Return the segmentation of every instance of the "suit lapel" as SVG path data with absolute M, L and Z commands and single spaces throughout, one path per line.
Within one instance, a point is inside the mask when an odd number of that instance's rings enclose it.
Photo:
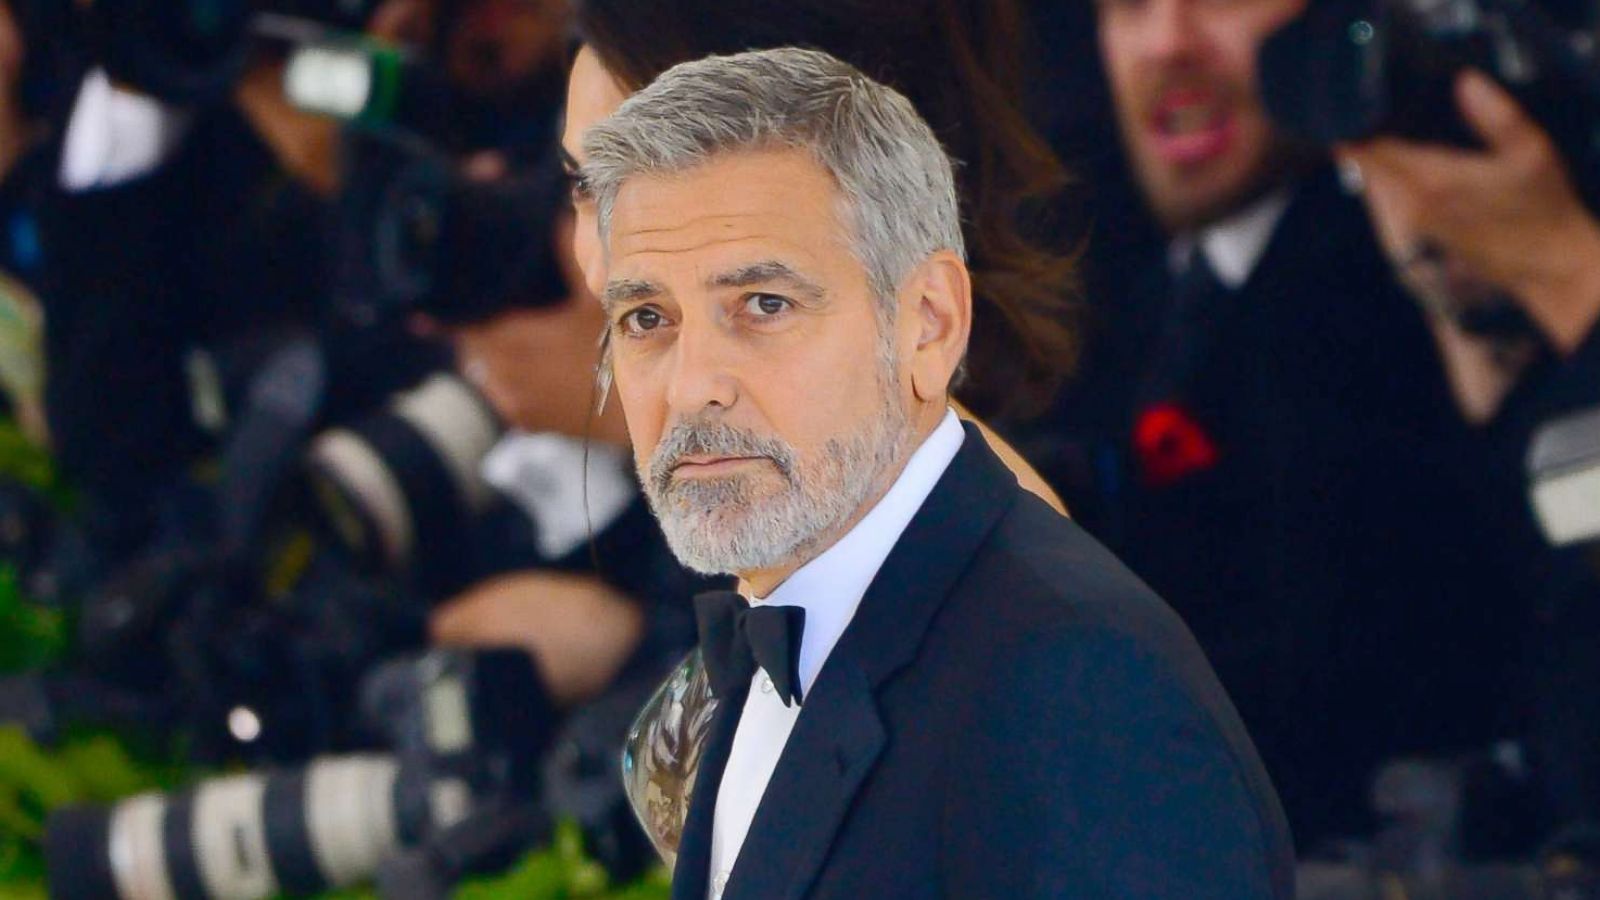
M 742 897 L 769 900 L 800 897 L 822 865 L 832 837 L 841 824 L 858 789 L 875 764 L 886 742 L 886 734 L 864 672 L 853 665 L 837 669 L 833 677 L 817 679 L 763 796 L 724 895 L 729 900 Z
M 718 705 L 693 786 L 683 832 L 673 872 L 671 900 L 705 900 L 707 895 L 713 822 L 718 788 L 730 754 L 736 729 L 748 693 L 749 683 L 748 679 L 741 681 L 741 687 L 725 698 L 717 698 Z
M 1015 478 L 989 450 L 983 437 L 970 424 L 962 447 L 873 580 L 855 616 L 831 654 L 813 686 L 760 803 L 724 895 L 727 900 L 799 900 L 818 876 L 851 804 L 882 753 L 888 739 L 874 692 L 889 676 L 912 662 L 930 623 L 992 527 L 1019 496 Z M 702 899 L 707 863 L 697 863 Z M 675 891 L 674 900 L 688 900 Z

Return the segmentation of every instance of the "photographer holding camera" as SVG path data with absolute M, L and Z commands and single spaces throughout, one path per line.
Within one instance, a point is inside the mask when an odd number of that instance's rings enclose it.
M 1461 116 L 1484 146 L 1476 150 L 1384 137 L 1345 146 L 1340 158 L 1355 171 L 1378 233 L 1403 282 L 1425 305 L 1463 415 L 1479 424 L 1492 420 L 1534 360 L 1528 344 L 1537 343 L 1555 359 L 1576 366 L 1597 350 L 1587 347 L 1600 314 L 1600 220 L 1584 205 L 1552 140 L 1503 88 L 1481 72 L 1464 71 L 1456 81 L 1456 99 Z M 1524 313 L 1534 332 L 1501 339 L 1471 334 L 1450 316 L 1450 305 L 1469 302 L 1475 288 L 1481 296 L 1484 286 L 1497 291 Z
M 1479 428 L 1495 460 L 1482 489 L 1520 500 L 1524 492 L 1523 467 L 1532 431 L 1553 417 L 1600 403 L 1600 342 L 1594 325 L 1600 317 L 1600 221 L 1580 195 L 1567 162 L 1551 138 L 1507 90 L 1482 72 L 1467 70 L 1453 82 L 1458 113 L 1482 145 L 1471 150 L 1386 136 L 1342 146 L 1339 158 L 1357 176 L 1375 228 L 1400 277 L 1425 309 L 1461 413 Z M 1510 503 L 1516 518 L 1501 524 L 1507 563 L 1517 565 L 1522 597 L 1534 609 L 1532 632 L 1524 637 L 1534 698 L 1529 746 L 1540 765 L 1540 824 L 1546 828 L 1600 816 L 1600 710 L 1591 689 L 1600 677 L 1591 649 L 1600 629 L 1600 581 L 1575 552 L 1553 548 L 1536 532 L 1526 503 Z M 1510 334 L 1476 333 L 1462 324 L 1462 306 L 1487 302 L 1509 303 L 1529 325 Z
M 1105 442 L 1120 465 L 1097 467 L 1093 486 L 1113 515 L 1091 524 L 1186 618 L 1236 703 L 1279 790 L 1300 850 L 1311 856 L 1338 838 L 1369 834 L 1374 826 L 1367 796 L 1372 776 L 1387 757 L 1432 748 L 1445 752 L 1479 746 L 1497 732 L 1499 711 L 1479 699 L 1496 688 L 1512 655 L 1502 644 L 1518 615 L 1502 576 L 1489 565 L 1470 489 L 1476 469 L 1421 317 L 1394 282 L 1358 202 L 1342 193 L 1327 155 L 1276 125 L 1262 99 L 1270 79 L 1257 71 L 1256 56 L 1271 34 L 1320 3 L 1285 0 L 1214 4 L 1189 0 L 1102 0 L 1096 5 L 1099 47 L 1128 167 L 1162 236 L 1142 251 L 1121 292 L 1099 298 L 1102 328 L 1087 352 L 1092 364 L 1133 368 Z M 1079 427 L 1064 405 L 1065 428 Z
M 1527 852 L 1549 825 L 1580 816 L 1598 712 L 1582 693 L 1592 683 L 1593 592 L 1541 543 L 1528 514 L 1521 456 L 1533 423 L 1595 390 L 1591 328 L 1599 303 L 1595 225 L 1584 205 L 1587 167 L 1565 175 L 1556 144 L 1472 75 L 1458 87 L 1476 133 L 1440 120 L 1439 72 L 1459 73 L 1462 57 L 1518 60 L 1542 82 L 1528 89 L 1562 134 L 1588 134 L 1592 97 L 1547 33 L 1524 26 L 1525 4 L 1267 0 L 1220 4 L 1173 0 L 1100 0 L 1096 28 L 1128 167 L 1162 235 L 1119 292 L 1102 298 L 1101 367 L 1142 360 L 1120 423 L 1122 470 L 1098 468 L 1094 485 L 1113 514 L 1097 526 L 1191 623 L 1254 734 L 1307 858 L 1340 853 L 1337 838 L 1369 836 L 1418 812 L 1372 779 L 1393 757 L 1480 758 L 1501 747 L 1507 783 L 1462 801 L 1444 852 L 1475 856 Z M 1386 135 L 1343 151 L 1365 174 L 1379 236 L 1359 200 L 1342 190 L 1329 146 Z M 1530 785 L 1558 803 L 1531 816 L 1518 792 Z M 1424 289 L 1422 311 L 1397 281 L 1392 259 L 1403 261 L 1405 286 Z M 1500 409 L 1493 429 L 1473 428 Z
M 189 736 L 197 758 L 298 763 L 313 755 L 372 747 L 350 704 L 374 664 L 426 642 L 455 649 L 497 693 L 482 720 L 529 720 L 498 752 L 522 775 L 561 765 L 614 784 L 613 750 L 641 697 L 629 696 L 597 718 L 583 703 L 657 682 L 655 667 L 676 661 L 693 637 L 688 614 L 647 617 L 650 601 L 692 594 L 643 505 L 625 459 L 569 437 L 511 435 L 492 406 L 508 370 L 528 382 L 519 396 L 545 404 L 538 415 L 511 415 L 515 423 L 583 435 L 592 406 L 593 306 L 567 291 L 560 211 L 565 200 L 550 141 L 561 91 L 565 6 L 516 0 L 359 4 L 383 45 L 337 29 L 355 5 L 254 1 L 233 5 L 259 24 L 262 10 L 312 13 L 305 37 L 250 34 L 187 67 L 101 70 L 95 64 L 120 59 L 107 45 L 87 53 L 59 152 L 52 224 L 62 252 L 53 259 L 56 412 L 70 457 L 100 503 L 127 518 L 120 550 L 142 567 L 151 532 L 173 527 L 146 499 L 177 483 L 199 511 L 171 536 L 178 574 L 95 591 L 83 621 L 103 625 L 108 652 L 73 665 L 127 662 L 175 716 L 147 724 Z M 367 120 L 311 102 L 359 69 L 401 98 L 390 121 Z M 195 346 L 217 349 L 226 419 L 200 435 L 189 359 Z M 212 6 L 156 3 L 176 16 L 122 51 L 167 49 Z M 58 831 L 67 859 L 106 849 L 101 817 L 88 818 L 85 832 Z M 282 531 L 313 545 L 311 562 L 288 561 L 292 589 L 260 585 L 283 574 Z M 106 713 L 80 692 L 69 709 L 46 689 L 46 721 Z M 213 485 L 188 470 L 219 444 L 221 477 Z M 159 847 L 139 864 L 183 859 L 183 847 Z M 557 727 L 594 733 L 577 755 Z M 363 874 L 360 866 L 313 874 L 332 881 Z M 79 895 L 109 895 L 92 871 Z M 466 380 L 450 372 L 452 341 Z M 527 829 L 510 828 L 497 838 L 515 843 Z M 172 75 L 201 94 L 169 90 Z M 474 765 L 506 763 L 472 750 Z M 269 840 L 295 834 L 268 822 Z M 474 804 L 501 789 L 492 778 Z

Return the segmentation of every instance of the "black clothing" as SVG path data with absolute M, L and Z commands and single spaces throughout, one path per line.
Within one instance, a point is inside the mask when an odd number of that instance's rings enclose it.
M 886 560 L 809 693 L 752 822 L 723 896 L 728 900 L 786 897 L 1228 898 L 1287 898 L 1292 895 L 1291 844 L 1275 795 L 1235 712 L 1186 629 L 1164 604 L 1083 531 L 1023 490 L 970 424 L 963 446 Z M 719 702 L 698 774 L 676 865 L 673 898 L 704 900 L 716 794 L 749 681 Z
M 149 175 L 109 188 L 70 193 L 54 186 L 40 215 L 48 261 L 43 281 L 47 313 L 48 406 L 55 447 L 70 476 L 91 493 L 131 507 L 150 486 L 177 477 L 209 442 L 193 415 L 188 354 L 197 347 L 291 323 L 306 324 L 318 300 L 323 265 L 318 252 L 320 204 L 279 171 L 270 153 L 238 113 L 230 107 L 204 113 L 176 157 Z
M 1329 168 L 1300 181 L 1263 254 L 1243 286 L 1210 299 L 1206 316 L 1172 310 L 1166 247 L 1151 247 L 1140 270 L 1121 274 L 1131 291 L 1099 303 L 1108 320 L 1085 383 L 1062 403 L 1055 445 L 1058 460 L 1076 461 L 1077 482 L 1064 484 L 1068 504 L 1186 619 L 1236 703 L 1277 785 L 1302 849 L 1330 837 L 1366 832 L 1369 780 L 1380 761 L 1402 753 L 1470 750 L 1506 733 L 1519 701 L 1508 638 L 1524 619 L 1507 574 L 1492 565 L 1493 524 L 1505 515 L 1480 490 L 1489 461 L 1455 412 L 1431 336 L 1414 304 L 1396 284 L 1358 201 L 1343 194 Z
M 757 666 L 764 670 L 786 706 L 799 701 L 801 692 L 798 665 L 805 618 L 805 608 L 785 605 L 753 606 L 735 590 L 704 592 L 695 598 L 699 643 L 709 682 L 718 695 L 726 695 L 741 682 L 749 680 Z
M 1513 574 L 1520 599 L 1528 608 L 1528 627 L 1520 635 L 1525 689 L 1530 697 L 1523 724 L 1539 791 L 1538 811 L 1543 832 L 1580 820 L 1600 820 L 1600 695 L 1594 688 L 1600 681 L 1600 580 L 1600 544 L 1560 548 L 1550 547 L 1533 519 L 1525 467 L 1531 438 L 1540 426 L 1560 416 L 1600 406 L 1600 329 L 1594 329 L 1576 352 L 1564 360 L 1547 353 L 1522 376 L 1480 436 L 1493 465 L 1482 489 L 1510 514 L 1497 523 L 1496 563 Z

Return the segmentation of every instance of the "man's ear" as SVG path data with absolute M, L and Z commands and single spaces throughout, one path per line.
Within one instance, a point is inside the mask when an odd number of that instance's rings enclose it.
M 941 250 L 924 260 L 906 283 L 911 293 L 903 299 L 902 318 L 914 332 L 910 371 L 911 385 L 915 397 L 922 402 L 942 401 L 946 398 L 951 381 L 965 354 L 971 329 L 972 295 L 970 275 L 964 262 L 953 251 Z

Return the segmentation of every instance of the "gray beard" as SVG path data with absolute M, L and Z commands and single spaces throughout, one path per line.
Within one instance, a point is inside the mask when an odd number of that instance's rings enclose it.
M 843 525 L 855 516 L 904 460 L 910 421 L 892 381 L 885 384 L 882 409 L 858 431 L 827 441 L 816 461 L 800 461 L 792 448 L 778 439 L 760 437 L 706 417 L 674 426 L 651 456 L 648 472 L 640 472 L 648 500 L 676 557 L 688 568 L 704 574 L 741 573 L 775 568 L 808 559 L 825 539 L 837 537 Z M 784 484 L 776 494 L 758 495 L 770 479 L 741 475 L 712 479 L 674 480 L 671 469 L 683 456 L 696 453 L 764 457 L 776 468 Z

